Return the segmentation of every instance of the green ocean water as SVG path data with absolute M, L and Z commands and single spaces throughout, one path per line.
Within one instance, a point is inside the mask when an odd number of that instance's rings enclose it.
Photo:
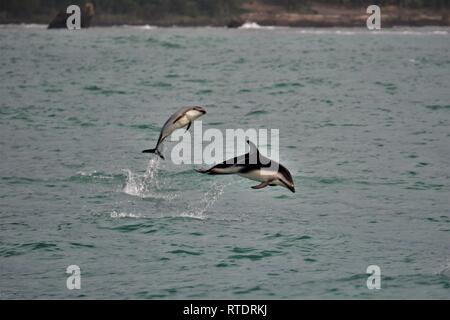
M 39 26 L 4 26 L 0 28 L 0 164 L 0 298 L 197 299 L 300 299 L 449 298 L 450 288 L 450 169 L 450 41 L 449 28 L 392 29 L 375 33 L 362 29 L 280 29 L 230 30 L 218 28 L 144 28 L 130 27 L 96 28 L 78 31 L 49 31 Z M 279 128 L 280 162 L 293 173 L 297 193 L 278 187 L 253 190 L 255 182 L 236 176 L 204 176 L 192 170 L 200 165 L 177 165 L 140 152 L 155 146 L 161 126 L 173 112 L 185 105 L 203 105 L 209 113 L 202 118 L 204 128 Z M 67 266 L 78 265 L 81 270 L 81 290 L 66 289 Z M 368 265 L 378 265 L 381 270 L 381 290 L 369 290 L 366 285 Z M 168 155 L 173 142 L 167 142 L 165 151 Z

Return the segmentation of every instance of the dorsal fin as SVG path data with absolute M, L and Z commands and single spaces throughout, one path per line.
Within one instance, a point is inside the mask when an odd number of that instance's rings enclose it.
M 249 154 L 253 154 L 254 153 L 258 154 L 260 153 L 256 145 L 248 139 L 246 141 L 250 148 Z
M 250 150 L 245 156 L 247 164 L 250 164 L 255 165 L 260 163 L 260 154 L 258 149 L 257 146 L 248 139 L 246 141 L 250 148 Z

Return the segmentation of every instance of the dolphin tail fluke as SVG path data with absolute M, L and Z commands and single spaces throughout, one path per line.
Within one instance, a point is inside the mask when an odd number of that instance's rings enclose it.
M 153 153 L 157 155 L 163 159 L 164 160 L 165 158 L 164 157 L 157 148 L 153 148 L 155 149 L 147 149 L 142 151 L 142 153 Z

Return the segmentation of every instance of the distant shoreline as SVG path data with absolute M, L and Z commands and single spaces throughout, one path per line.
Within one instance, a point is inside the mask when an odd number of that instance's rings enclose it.
M 161 22 L 149 21 L 136 21 L 130 22 L 119 19 L 117 21 L 113 20 L 108 22 L 95 22 L 94 20 L 90 27 L 105 27 L 128 26 L 147 26 L 163 28 L 178 27 L 182 28 L 185 27 L 227 27 L 227 23 L 192 21 L 187 22 L 185 21 Z M 341 23 L 336 23 L 316 21 L 302 21 L 290 23 L 282 23 L 278 21 L 261 21 L 247 20 L 235 27 L 240 27 L 246 23 L 255 23 L 262 27 L 282 27 L 305 28 L 353 28 L 357 27 L 366 28 L 366 20 L 352 23 L 343 22 Z M 439 21 L 426 19 L 426 20 L 407 21 L 401 20 L 391 20 L 382 22 L 381 27 L 387 29 L 399 27 L 450 27 L 450 23 L 444 23 Z M 48 26 L 47 22 L 40 20 L 10 20 L 6 21 L 0 21 L 0 25 L 11 25 L 34 24 Z
M 194 29 L 197 28 L 209 28 L 237 30 L 240 29 L 261 29 L 265 30 L 288 29 L 313 30 L 328 29 L 345 30 L 347 29 L 366 30 L 366 26 L 291 26 L 260 25 L 254 22 L 246 22 L 245 24 L 236 28 L 229 28 L 224 25 L 160 25 L 138 24 L 123 24 L 101 25 L 93 25 L 88 28 L 83 29 L 106 28 L 132 28 L 153 29 L 190 28 Z M 446 25 L 434 25 L 427 24 L 423 25 L 394 25 L 387 27 L 383 27 L 380 29 L 392 31 L 403 30 L 418 28 L 433 28 L 448 29 L 450 33 L 450 26 Z M 0 28 L 15 27 L 34 28 L 47 29 L 47 24 L 43 23 L 27 22 L 21 22 L 19 23 L 0 23 Z
M 147 25 L 159 27 L 204 27 L 208 26 L 217 27 L 229 26 L 235 28 L 240 26 L 247 22 L 254 22 L 261 26 L 296 27 L 313 27 L 317 28 L 326 27 L 365 27 L 368 16 L 364 7 L 355 8 L 326 6 L 315 6 L 313 12 L 286 12 L 275 6 L 263 6 L 256 2 L 257 6 L 247 6 L 245 12 L 236 16 L 215 18 L 203 16 L 194 17 L 186 16 L 167 16 L 157 19 L 140 19 L 135 16 L 99 13 L 93 17 L 91 26 L 115 26 L 119 25 L 140 26 Z M 381 28 L 402 27 L 450 26 L 450 10 L 415 9 L 392 6 L 381 7 Z M 14 18 L 0 13 L 0 24 L 47 24 L 53 19 L 55 12 L 46 15 L 36 16 L 25 19 Z

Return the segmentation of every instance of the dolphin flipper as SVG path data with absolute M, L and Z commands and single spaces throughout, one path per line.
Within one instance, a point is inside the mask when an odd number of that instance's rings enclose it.
M 193 169 L 197 172 L 202 173 L 209 173 L 209 169 Z
M 273 181 L 265 181 L 260 184 L 255 186 L 250 187 L 253 189 L 261 189 L 266 187 Z

